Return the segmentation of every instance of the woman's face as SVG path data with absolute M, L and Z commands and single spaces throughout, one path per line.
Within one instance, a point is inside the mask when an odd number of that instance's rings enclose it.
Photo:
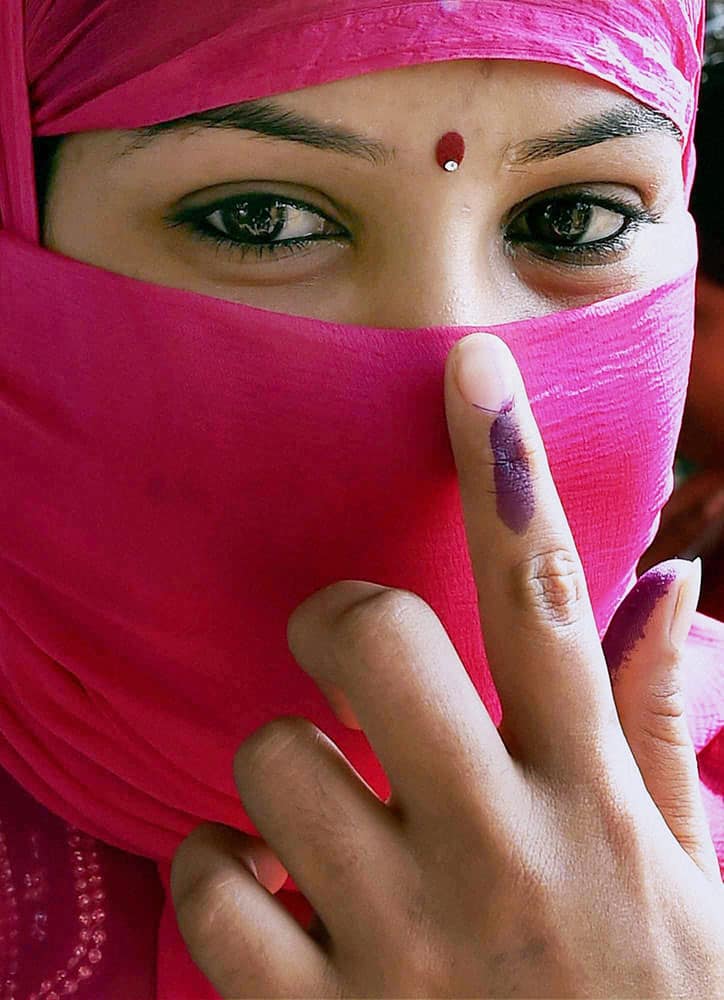
M 273 97 L 274 106 L 319 123 L 311 144 L 218 123 L 163 129 L 153 136 L 118 130 L 76 134 L 63 142 L 47 205 L 44 242 L 58 252 L 123 274 L 276 311 L 353 324 L 384 327 L 491 324 L 538 316 L 662 282 L 686 269 L 695 236 L 683 196 L 680 141 L 664 120 L 613 86 L 571 69 L 533 62 L 458 60 L 383 71 Z M 434 161 L 438 138 L 451 129 L 464 135 L 467 153 L 458 172 L 446 173 Z M 347 130 L 372 145 L 352 152 L 349 142 L 325 149 L 320 131 L 331 126 Z

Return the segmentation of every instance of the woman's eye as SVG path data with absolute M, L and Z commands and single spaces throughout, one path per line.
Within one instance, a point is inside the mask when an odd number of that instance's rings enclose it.
M 507 226 L 505 237 L 510 243 L 530 245 L 538 255 L 559 259 L 578 257 L 585 263 L 601 262 L 625 250 L 632 232 L 644 222 L 657 222 L 657 218 L 643 208 L 614 199 L 577 194 L 539 200 L 519 213 Z
M 659 221 L 656 217 L 641 207 L 609 197 L 580 192 L 539 199 L 522 210 L 506 225 L 504 235 L 508 245 L 522 245 L 539 257 L 586 265 L 605 263 L 627 251 L 632 233 L 643 223 Z M 279 259 L 305 249 L 315 242 L 348 240 L 350 234 L 308 203 L 271 194 L 248 193 L 203 206 L 182 208 L 163 220 L 167 226 L 187 228 L 195 238 L 211 242 L 242 257 L 254 252 L 259 259 L 266 257 Z
M 232 198 L 210 206 L 183 209 L 164 221 L 171 226 L 187 226 L 197 238 L 213 240 L 216 244 L 235 249 L 243 255 L 253 251 L 260 257 L 269 254 L 290 253 L 313 242 L 336 236 L 341 238 L 346 235 L 319 211 L 301 202 L 272 195 L 251 194 Z
M 593 242 L 618 235 L 626 223 L 626 218 L 619 212 L 583 201 L 558 202 L 544 202 L 534 206 L 523 215 L 530 234 L 534 239 L 559 245 L 573 245 Z

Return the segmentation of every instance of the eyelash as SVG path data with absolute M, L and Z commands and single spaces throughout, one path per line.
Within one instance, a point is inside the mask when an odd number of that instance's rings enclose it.
M 582 266 L 605 263 L 628 248 L 632 234 L 644 224 L 655 224 L 661 220 L 658 214 L 610 196 L 603 196 L 580 189 L 576 192 L 567 192 L 530 202 L 508 221 L 508 227 L 536 206 L 555 203 L 560 204 L 584 203 L 590 207 L 599 207 L 623 216 L 625 221 L 616 233 L 608 237 L 582 244 L 563 244 L 547 243 L 504 234 L 509 252 L 519 245 L 538 248 L 538 255 L 546 259 Z M 338 239 L 344 234 L 331 234 L 278 240 L 264 244 L 241 243 L 231 238 L 207 222 L 208 217 L 239 202 L 273 202 L 309 211 L 334 225 L 333 221 L 317 208 L 301 200 L 254 192 L 250 192 L 200 207 L 183 209 L 164 218 L 163 223 L 171 228 L 182 227 L 190 231 L 193 238 L 205 241 L 244 258 L 254 252 L 259 260 L 267 257 L 274 259 L 283 251 L 285 257 L 304 250 L 316 242 Z

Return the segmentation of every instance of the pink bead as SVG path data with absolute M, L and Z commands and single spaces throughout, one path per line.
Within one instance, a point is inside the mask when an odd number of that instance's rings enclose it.
M 84 926 L 89 926 L 93 921 L 92 917 L 89 913 L 85 912 L 79 915 L 79 922 Z
M 102 954 L 100 950 L 94 949 L 88 952 L 88 959 L 92 964 L 96 964 L 102 960 Z
M 100 871 L 100 866 L 97 862 L 93 862 L 87 865 L 88 871 L 94 874 Z
M 61 969 L 56 972 L 55 977 L 56 985 L 63 981 L 67 979 L 67 972 Z
M 47 1000 L 60 1000 L 59 994 L 55 991 L 53 990 L 47 994 Z
M 52 987 L 52 982 L 49 980 L 45 980 L 41 982 L 39 990 L 40 993 L 47 993 Z
M 69 980 L 64 983 L 63 989 L 63 993 L 67 995 L 77 992 L 78 988 L 78 982 L 75 980 Z
M 81 958 L 85 956 L 87 949 L 84 945 L 78 945 L 73 949 L 73 954 L 79 958 Z
M 106 898 L 106 894 L 103 889 L 99 889 L 94 891 L 92 896 L 93 900 L 98 902 L 102 901 Z
M 84 879 L 79 879 L 75 881 L 75 889 L 80 892 L 85 891 L 88 887 L 88 880 Z
M 85 979 L 89 978 L 93 975 L 93 970 L 89 966 L 81 965 L 78 969 L 78 974 L 80 978 Z
M 101 908 L 97 908 L 92 911 L 92 917 L 94 921 L 98 923 L 103 922 L 106 918 L 106 914 L 105 910 Z
M 78 904 L 82 909 L 86 909 L 90 906 L 91 902 L 91 898 L 86 894 L 81 894 L 77 899 Z
M 83 876 L 86 872 L 86 867 L 82 864 L 76 863 L 71 866 L 72 873 L 79 877 Z
M 88 942 L 92 939 L 92 934 L 91 930 L 87 928 L 83 928 L 79 933 L 79 937 L 82 942 Z
M 107 939 L 107 934 L 105 930 L 97 929 L 93 931 L 92 936 L 93 940 L 96 944 L 100 944 L 104 943 Z
M 88 880 L 89 885 L 99 885 L 102 881 L 102 877 L 96 874 L 91 876 Z
M 68 837 L 68 844 L 72 847 L 77 847 L 81 842 L 81 837 L 77 834 L 73 834 Z

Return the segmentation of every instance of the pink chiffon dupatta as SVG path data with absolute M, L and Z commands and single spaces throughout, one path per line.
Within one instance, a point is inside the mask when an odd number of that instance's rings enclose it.
M 702 45 L 702 9 L 696 0 L 620 2 L 381 2 L 270 0 L 264 5 L 180 0 L 6 0 L 0 15 L 0 245 L 0 449 L 9 469 L 0 496 L 0 767 L 64 825 L 61 835 L 98 839 L 108 873 L 124 851 L 153 861 L 166 891 L 170 861 L 180 840 L 201 821 L 212 820 L 257 834 L 234 788 L 231 764 L 236 747 L 257 727 L 282 714 L 304 715 L 326 732 L 381 797 L 389 784 L 363 734 L 344 727 L 286 647 L 286 620 L 302 599 L 335 580 L 355 578 L 413 590 L 438 613 L 495 723 L 501 713 L 481 637 L 453 458 L 445 424 L 442 373 L 451 346 L 474 327 L 366 328 L 276 313 L 118 275 L 40 247 L 31 136 L 146 125 L 217 106 L 388 68 L 446 59 L 516 58 L 554 62 L 593 74 L 668 115 L 682 129 L 682 182 L 690 188 L 694 159 L 691 140 Z M 581 553 L 600 634 L 635 580 L 635 565 L 653 537 L 673 484 L 672 469 L 692 354 L 694 258 L 682 274 L 662 285 L 545 317 L 497 326 L 521 366 L 558 488 Z M 699 614 L 689 639 L 686 667 L 688 711 L 712 833 L 724 860 L 724 626 Z M 156 996 L 165 1000 L 196 1000 L 216 994 L 188 957 L 167 895 L 158 927 Z M 278 898 L 305 925 L 312 911 L 290 878 Z

